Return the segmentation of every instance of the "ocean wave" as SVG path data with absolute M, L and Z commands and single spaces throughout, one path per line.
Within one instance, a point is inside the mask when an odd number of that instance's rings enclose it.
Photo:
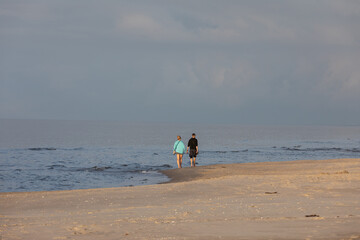
M 230 150 L 226 151 L 221 150 L 211 151 L 200 151 L 199 154 L 232 154 L 247 153 L 247 152 L 254 153 L 260 153 L 260 151 L 258 150 L 254 150 L 244 149 L 242 150 Z
M 114 166 L 96 166 L 85 168 L 76 168 L 75 171 L 96 172 L 110 172 L 114 173 L 119 172 L 126 173 L 140 173 L 156 171 L 172 168 L 174 166 L 167 164 L 152 166 L 146 165 L 142 165 L 137 163 L 134 163 L 130 164 L 122 164 L 118 167 Z M 49 166 L 52 167 L 54 166 Z
M 66 168 L 66 166 L 61 164 L 54 164 L 52 165 L 45 166 L 49 169 L 53 169 Z
M 97 166 L 92 166 L 94 167 L 86 168 L 80 168 L 75 171 L 79 171 L 94 172 L 100 172 L 110 169 L 112 169 L 112 167 L 108 166 L 101 167 Z
M 77 147 L 73 148 L 62 148 L 58 150 L 72 151 L 77 151 L 84 150 L 84 148 L 82 147 Z
M 50 147 L 38 147 L 34 148 L 28 148 L 28 150 L 35 151 L 51 151 L 56 150 L 56 148 Z
M 347 152 L 356 153 L 360 153 L 360 149 L 358 148 L 340 148 L 336 147 L 326 148 L 301 148 L 301 146 L 296 146 L 292 147 L 282 147 L 283 150 L 289 151 L 293 151 L 310 152 L 322 151 L 327 152 Z
M 64 148 L 48 147 L 35 147 L 31 148 L 27 148 L 27 150 L 34 151 L 52 151 L 56 150 L 71 151 L 77 151 L 84 150 L 84 148 L 82 147 L 68 148 Z

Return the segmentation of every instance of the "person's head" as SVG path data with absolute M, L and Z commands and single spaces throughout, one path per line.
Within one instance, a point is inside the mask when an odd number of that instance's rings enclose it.
M 192 138 L 195 138 L 196 136 L 196 134 L 194 133 L 192 133 Z
M 181 140 L 181 136 L 177 136 L 177 140 Z

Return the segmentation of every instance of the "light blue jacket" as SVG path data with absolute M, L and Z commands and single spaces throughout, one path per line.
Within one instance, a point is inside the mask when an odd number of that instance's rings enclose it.
M 176 153 L 180 154 L 184 154 L 186 149 L 186 148 L 183 142 L 178 140 L 178 142 L 177 140 L 174 144 L 174 148 L 173 149 Z

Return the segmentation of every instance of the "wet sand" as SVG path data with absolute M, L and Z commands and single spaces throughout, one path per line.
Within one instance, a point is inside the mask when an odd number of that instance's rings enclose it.
M 14 193 L 0 193 L 0 239 L 156 239 L 360 239 L 360 159 L 339 159 L 331 160 L 302 161 L 216 165 L 169 170 L 162 172 L 173 179 L 170 183 L 156 185 L 102 189 L 42 192 Z

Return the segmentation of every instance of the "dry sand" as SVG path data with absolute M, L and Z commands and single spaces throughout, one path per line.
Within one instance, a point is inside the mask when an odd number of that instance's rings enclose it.
M 331 160 L 303 161 L 217 165 L 169 170 L 163 172 L 174 180 L 170 183 L 157 185 L 103 189 L 18 193 L 0 193 L 0 239 L 37 239 L 164 239 L 360 239 L 360 159 L 339 159 Z

